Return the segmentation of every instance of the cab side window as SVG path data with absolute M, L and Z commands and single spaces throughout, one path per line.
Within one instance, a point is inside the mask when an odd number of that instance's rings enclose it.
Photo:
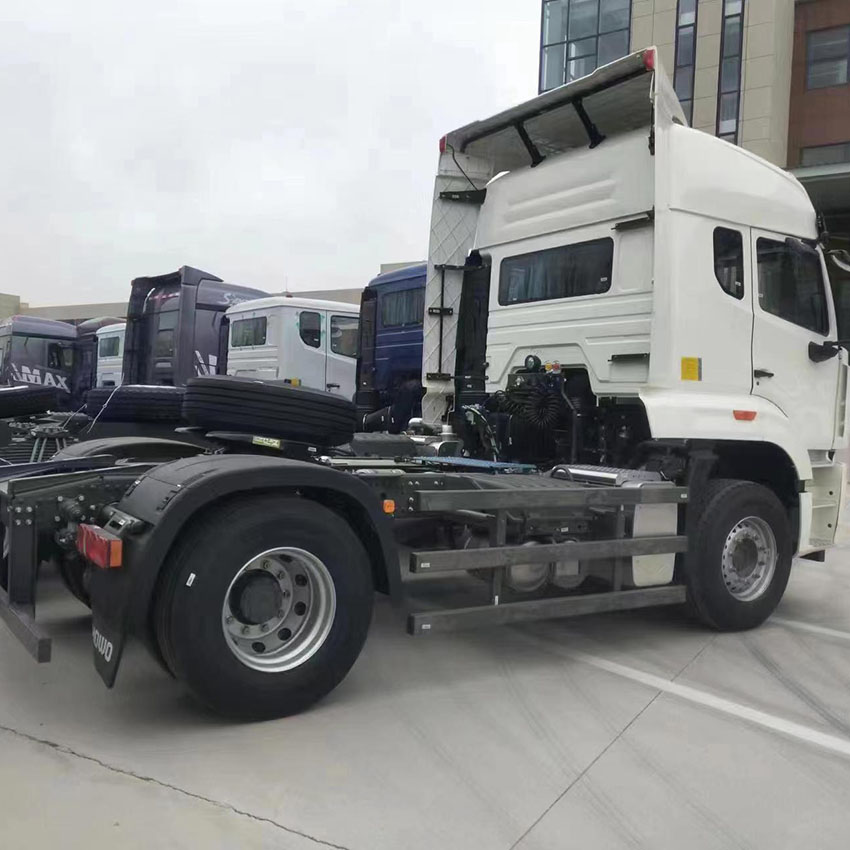
M 806 329 L 824 335 L 828 333 L 829 327 L 827 303 L 819 254 L 804 243 L 797 244 L 760 238 L 757 240 L 758 296 L 761 309 Z
M 739 231 L 722 227 L 716 227 L 713 236 L 714 260 L 714 269 L 716 278 L 724 292 L 739 300 L 744 297 L 744 260 L 743 237 Z
M 306 311 L 302 311 L 299 316 L 299 331 L 300 337 L 305 344 L 314 348 L 319 348 L 321 345 L 321 328 L 320 315 L 318 312 Z

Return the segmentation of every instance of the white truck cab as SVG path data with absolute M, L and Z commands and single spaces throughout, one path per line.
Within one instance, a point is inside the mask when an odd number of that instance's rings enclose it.
M 333 392 L 350 398 L 354 395 L 359 321 L 359 307 L 348 303 L 286 295 L 277 295 L 243 302 L 227 310 L 229 333 L 227 374 L 273 380 L 286 380 L 298 385 Z
M 121 385 L 123 381 L 122 371 L 125 335 L 125 323 L 118 323 L 105 326 L 97 330 L 97 354 L 96 387 L 112 387 Z
M 497 115 L 450 132 L 442 141 L 434 200 L 426 293 L 423 358 L 423 420 L 435 427 L 454 421 L 476 424 L 485 455 L 544 464 L 564 460 L 622 467 L 643 463 L 648 455 L 703 445 L 717 457 L 714 476 L 760 483 L 772 489 L 788 511 L 798 554 L 820 552 L 834 541 L 845 490 L 845 469 L 833 453 L 847 446 L 848 353 L 838 342 L 840 335 L 817 216 L 807 193 L 792 175 L 735 145 L 689 127 L 654 48 L 603 66 L 592 74 Z

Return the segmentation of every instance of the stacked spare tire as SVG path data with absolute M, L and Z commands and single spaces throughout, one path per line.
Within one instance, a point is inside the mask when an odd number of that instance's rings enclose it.
M 337 446 L 351 441 L 355 428 L 355 406 L 351 401 L 332 393 L 293 386 L 283 381 L 263 381 L 239 376 L 203 376 L 188 380 L 183 401 L 183 416 L 188 423 L 210 430 L 226 430 L 323 446 Z
M 116 422 L 179 423 L 182 419 L 181 412 L 185 388 L 180 387 L 149 385 L 123 385 L 115 388 L 99 388 L 90 390 L 86 398 L 86 414 L 103 422 Z
M 54 387 L 49 387 L 30 385 L 21 385 L 17 386 L 0 387 L 0 419 L 4 419 L 41 414 L 58 408 L 58 390 Z

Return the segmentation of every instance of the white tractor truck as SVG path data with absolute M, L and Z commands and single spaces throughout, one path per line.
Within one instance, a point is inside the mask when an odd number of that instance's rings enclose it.
M 818 559 L 834 541 L 845 490 L 844 466 L 834 456 L 847 442 L 847 356 L 825 263 L 826 238 L 806 193 L 792 176 L 738 147 L 689 128 L 653 49 L 621 59 L 506 112 L 451 132 L 443 139 L 434 196 L 424 324 L 423 415 L 405 435 L 354 434 L 355 406 L 340 396 L 253 377 L 204 376 L 189 380 L 182 411 L 202 444 L 135 438 L 95 440 L 69 447 L 50 461 L 0 471 L 0 508 L 5 536 L 0 615 L 39 661 L 50 657 L 50 639 L 35 617 L 38 564 L 52 560 L 75 593 L 92 607 L 95 667 L 111 688 L 128 638 L 141 638 L 166 670 L 219 712 L 240 717 L 271 717 L 299 711 L 332 690 L 353 666 L 368 632 L 376 590 L 407 606 L 410 634 L 685 603 L 708 628 L 751 629 L 771 615 L 783 595 L 795 555 Z M 420 589 L 444 581 L 441 594 L 422 604 Z

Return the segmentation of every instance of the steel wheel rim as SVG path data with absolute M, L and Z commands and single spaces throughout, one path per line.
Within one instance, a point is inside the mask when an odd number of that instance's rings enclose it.
M 748 516 L 738 521 L 730 531 L 724 544 L 721 559 L 722 576 L 727 590 L 734 599 L 744 602 L 750 602 L 762 596 L 770 585 L 776 570 L 778 559 L 778 549 L 774 533 L 769 523 L 760 517 Z
M 239 661 L 249 668 L 262 672 L 279 673 L 302 665 L 319 650 L 327 638 L 334 621 L 336 609 L 336 595 L 333 581 L 325 564 L 314 554 L 299 548 L 281 547 L 264 551 L 251 559 L 235 574 L 227 589 L 222 606 L 221 624 L 226 644 Z M 249 615 L 275 608 L 257 616 Z

